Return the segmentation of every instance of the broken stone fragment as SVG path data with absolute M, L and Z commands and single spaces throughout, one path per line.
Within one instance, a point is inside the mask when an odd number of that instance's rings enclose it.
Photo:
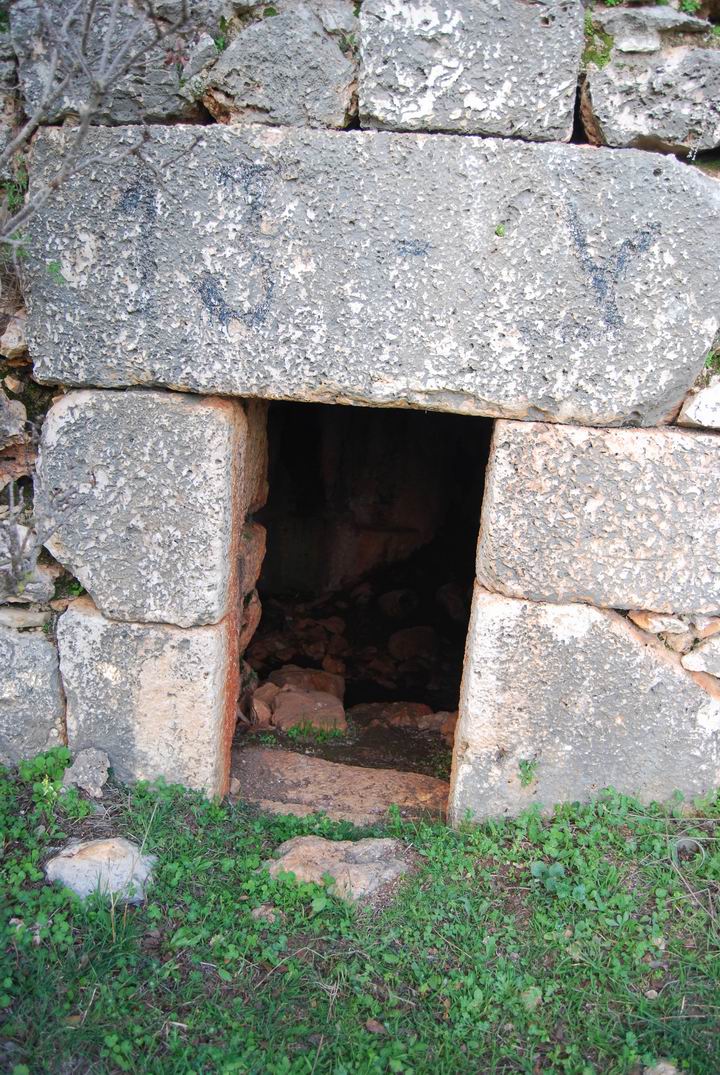
M 324 813 L 333 820 L 348 820 L 358 825 L 368 825 L 386 821 L 389 808 L 395 804 L 403 817 L 444 816 L 447 804 L 448 786 L 446 782 L 423 774 L 340 764 L 289 751 L 251 747 L 238 750 L 234 758 L 233 771 L 240 782 L 240 798 L 270 813 L 303 816 L 318 812 Z
M 145 900 L 147 887 L 152 883 L 152 870 L 157 860 L 155 855 L 144 854 L 139 846 L 123 837 L 85 841 L 71 840 L 60 853 L 49 860 L 44 867 L 48 882 L 58 882 L 84 899 L 96 892 L 103 896 L 110 896 L 122 903 L 139 904 Z
M 292 6 L 292 10 L 252 22 L 240 31 L 208 71 L 197 76 L 191 86 L 191 91 L 202 93 L 203 104 L 216 119 L 223 123 L 248 122 L 305 127 L 345 127 L 351 118 L 356 75 L 355 64 L 343 52 L 338 41 L 327 33 L 321 21 L 309 5 L 299 3 Z
M 237 593 L 237 554 L 245 457 L 252 449 L 248 442 L 248 423 L 242 406 L 237 402 L 158 391 L 89 391 L 69 392 L 53 405 L 44 421 L 36 481 L 36 514 L 43 529 L 52 531 L 45 544 L 55 557 L 75 575 L 105 614 L 117 620 L 137 622 L 167 622 L 186 627 L 220 621 L 234 606 Z
M 683 633 L 673 632 L 660 632 L 658 636 L 665 644 L 670 649 L 676 653 L 681 654 L 688 653 L 694 645 L 696 640 L 696 636 L 692 630 L 686 629 Z
M 574 101 L 583 41 L 583 5 L 576 1 L 549 0 L 541 5 L 514 4 L 511 11 L 498 4 L 481 4 L 474 0 L 457 0 L 451 7 L 442 0 L 427 0 L 422 4 L 405 4 L 392 0 L 364 0 L 361 10 L 361 62 L 359 92 L 361 124 L 400 130 L 459 131 L 466 133 L 521 137 L 528 140 L 569 140 L 572 130 Z
M 23 438 L 26 420 L 26 410 L 21 400 L 12 400 L 8 398 L 4 391 L 0 388 L 0 448 L 4 447 Z
M 320 691 L 332 694 L 342 703 L 345 691 L 345 682 L 341 676 L 315 669 L 298 667 L 293 665 L 287 665 L 271 673 L 269 677 L 270 683 L 280 687 L 288 686 L 302 690 Z
M 698 374 L 716 331 L 717 250 L 720 245 L 720 184 L 676 160 L 634 151 L 601 154 L 582 146 L 471 138 L 216 124 L 202 127 L 157 126 L 142 153 L 148 164 L 148 191 L 138 198 L 136 158 L 111 159 L 133 132 L 99 127 L 89 131 L 86 151 L 97 162 L 33 217 L 28 246 L 28 336 L 39 380 L 78 385 L 162 384 L 202 393 L 273 397 L 311 401 L 403 405 L 524 419 L 541 416 L 595 426 L 624 423 L 654 425 L 673 416 Z M 53 175 L 71 132 L 44 128 L 33 142 L 32 184 Z M 49 250 L 67 281 L 60 286 L 45 267 Z M 540 15 L 547 5 L 527 4 L 521 8 Z
M 93 748 L 87 748 L 77 753 L 72 763 L 65 771 L 63 775 L 63 786 L 67 788 L 76 787 L 94 798 L 102 798 L 102 789 L 107 782 L 110 762 L 108 756 L 104 751 Z
M 584 429 L 571 426 L 497 422 L 487 470 L 478 552 L 477 579 L 488 588 L 514 597 L 557 602 L 582 601 L 618 609 L 643 609 L 658 613 L 716 613 L 720 607 L 720 574 L 707 550 L 715 545 L 715 520 L 720 512 L 720 439 L 716 435 L 675 429 Z
M 315 836 L 299 836 L 285 842 L 276 849 L 274 859 L 263 864 L 273 878 L 292 872 L 297 882 L 324 884 L 327 874 L 334 879 L 327 889 L 331 894 L 352 902 L 366 902 L 382 887 L 395 881 L 410 869 L 411 863 L 407 848 L 401 841 L 388 838 L 368 838 L 357 841 L 334 841 Z
M 628 618 L 634 622 L 640 628 L 653 634 L 677 634 L 682 635 L 687 633 L 688 627 L 686 622 L 681 618 L 644 611 L 631 610 L 628 614 Z
M 42 609 L 19 607 L 11 607 L 3 605 L 0 608 L 0 626 L 20 630 L 24 630 L 43 627 L 50 621 L 51 611 Z
M 171 625 L 116 622 L 105 618 L 87 597 L 74 601 L 58 621 L 57 635 L 64 688 L 67 699 L 67 742 L 73 753 L 100 745 L 107 753 L 116 776 L 123 782 L 162 779 L 205 791 L 209 795 L 224 795 L 229 777 L 229 748 L 235 724 L 238 680 L 237 623 L 229 616 L 219 624 L 183 629 Z
M 419 723 L 433 715 L 431 707 L 423 703 L 401 702 L 386 702 L 364 703 L 353 706 L 348 712 L 348 716 L 355 720 L 367 723 L 376 721 L 380 723 L 402 727 L 417 727 Z
M 646 802 L 669 800 L 677 789 L 691 799 L 720 783 L 720 694 L 684 670 L 677 656 L 615 612 L 577 604 L 551 604 L 506 598 L 476 587 L 470 626 L 455 749 L 449 815 L 459 825 L 468 811 L 477 819 L 518 814 L 533 803 L 548 811 L 557 803 L 591 798 L 608 786 Z
M 239 651 L 243 653 L 257 630 L 262 614 L 262 606 L 257 591 L 254 590 L 244 598 L 238 642 Z
M 612 50 L 606 63 L 588 62 L 582 93 L 581 113 L 588 136 L 593 143 L 618 147 L 633 146 L 682 153 L 707 151 L 720 145 L 720 50 L 716 47 L 710 23 L 667 8 L 649 7 L 608 11 L 595 10 L 591 18 L 612 40 Z
M 677 420 L 679 425 L 712 429 L 720 429 L 720 375 L 713 375 L 706 386 L 692 392 L 685 400 Z
M 388 649 L 392 657 L 399 661 L 418 659 L 423 660 L 430 660 L 436 655 L 438 647 L 438 636 L 431 626 L 418 626 L 400 630 L 392 634 L 388 641 Z
M 682 657 L 682 665 L 689 670 L 708 673 L 720 678 L 720 638 L 714 637 L 704 642 Z
M 720 632 L 720 617 L 700 616 L 692 616 L 689 621 L 696 637 L 702 640 L 710 637 Z
M 23 358 L 28 352 L 26 333 L 27 314 L 24 308 L 20 308 L 10 317 L 7 326 L 0 339 L 0 354 L 7 359 L 14 359 Z
M 266 528 L 259 524 L 254 522 L 246 522 L 243 527 L 240 542 L 240 593 L 246 594 L 253 590 L 259 577 L 266 549 Z
M 347 722 L 342 704 L 334 694 L 316 690 L 302 690 L 289 687 L 281 690 L 274 699 L 272 717 L 272 725 L 280 731 L 286 731 L 293 727 L 307 725 L 318 730 L 346 730 Z
M 0 764 L 8 766 L 65 743 L 65 709 L 55 646 L 40 632 L 18 631 L 6 626 L 0 626 Z

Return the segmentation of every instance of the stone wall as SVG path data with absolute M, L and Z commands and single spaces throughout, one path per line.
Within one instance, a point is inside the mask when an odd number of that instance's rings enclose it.
M 451 818 L 499 815 L 591 795 L 608 785 L 648 799 L 701 793 L 720 783 L 720 588 L 718 558 L 720 383 L 711 358 L 720 315 L 720 185 L 712 155 L 720 150 L 720 36 L 717 26 L 670 6 L 585 7 L 577 0 L 523 3 L 278 0 L 273 5 L 205 0 L 171 52 L 151 48 L 101 105 L 86 144 L 88 159 L 30 221 L 23 270 L 25 312 L 3 306 L 1 352 L 10 361 L 0 402 L 0 476 L 8 490 L 25 481 L 26 506 L 9 501 L 3 522 L 4 568 L 16 555 L 18 518 L 47 550 L 0 606 L 0 761 L 9 763 L 58 742 L 104 748 L 122 779 L 166 777 L 219 794 L 226 789 L 240 657 L 261 615 L 255 588 L 265 537 L 252 516 L 266 500 L 266 399 L 423 408 L 498 419 L 491 449 L 453 771 Z M 37 101 L 49 69 L 35 0 L 17 0 L 0 39 L 3 140 Z M 29 157 L 30 197 L 54 177 L 72 150 L 75 115 L 88 85 L 77 71 L 44 117 Z

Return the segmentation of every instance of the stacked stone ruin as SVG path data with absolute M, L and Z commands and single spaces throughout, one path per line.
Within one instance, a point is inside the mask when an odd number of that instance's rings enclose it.
M 48 530 L 47 549 L 88 591 L 59 617 L 54 642 L 38 631 L 1 627 L 0 745 L 5 762 L 60 742 L 105 750 L 121 780 L 166 778 L 216 795 L 226 792 L 241 654 L 257 623 L 262 536 L 251 517 L 266 499 L 264 401 L 271 399 L 429 409 L 494 418 L 450 795 L 449 819 L 495 816 L 592 796 L 608 785 L 646 800 L 699 795 L 720 784 L 720 391 L 705 368 L 720 312 L 720 182 L 684 158 L 720 148 L 720 38 L 709 22 L 667 7 L 585 10 L 579 0 L 302 1 L 257 6 L 207 2 L 203 29 L 189 41 L 181 72 L 156 56 L 119 90 L 87 140 L 91 161 L 32 221 L 25 271 L 29 350 L 38 382 L 59 387 L 43 426 L 35 484 L 35 518 Z M 55 170 L 72 137 L 73 86 L 31 147 L 30 189 Z M 33 47 L 35 4 L 21 0 L 11 21 L 11 42 L 26 107 L 37 94 L 44 60 Z M 126 153 L 141 120 L 153 124 L 142 157 Z

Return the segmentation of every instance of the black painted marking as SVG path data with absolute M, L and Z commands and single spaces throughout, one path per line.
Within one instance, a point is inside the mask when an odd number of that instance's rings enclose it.
M 635 256 L 647 252 L 661 234 L 661 225 L 657 222 L 649 224 L 637 230 L 634 236 L 623 241 L 618 249 L 605 259 L 605 264 L 598 263 L 590 253 L 586 230 L 582 225 L 576 206 L 567 202 L 567 213 L 570 233 L 580 262 L 587 275 L 599 306 L 605 323 L 609 327 L 622 327 L 623 319 L 618 309 L 616 292 L 617 286 L 625 276 L 630 265 Z

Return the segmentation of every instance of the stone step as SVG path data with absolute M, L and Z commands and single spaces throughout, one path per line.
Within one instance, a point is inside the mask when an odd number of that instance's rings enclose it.
M 298 753 L 278 749 L 249 747 L 236 749 L 233 757 L 232 774 L 239 784 L 233 784 L 238 798 L 271 813 L 302 816 L 321 811 L 334 820 L 348 820 L 360 826 L 385 821 L 390 806 L 397 805 L 402 816 L 410 818 L 427 815 L 445 817 L 449 788 L 446 782 L 430 776 L 387 769 L 374 769 L 335 763 Z

